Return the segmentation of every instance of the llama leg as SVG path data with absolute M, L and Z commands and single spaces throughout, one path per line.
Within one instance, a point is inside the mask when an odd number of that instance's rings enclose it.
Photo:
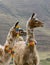
M 32 61 L 34 62 L 34 65 L 38 65 L 37 64 L 36 60 Z
M 38 65 L 39 63 L 37 58 L 36 57 L 33 61 L 34 65 Z

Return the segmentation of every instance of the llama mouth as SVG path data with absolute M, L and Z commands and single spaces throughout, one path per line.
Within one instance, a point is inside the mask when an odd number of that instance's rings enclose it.
M 40 26 L 43 27 L 43 25 Z
M 38 26 L 40 27 L 43 27 L 44 25 L 44 23 L 40 23 L 42 24 Z
M 42 23 L 41 27 L 45 26 L 43 24 L 45 23 Z

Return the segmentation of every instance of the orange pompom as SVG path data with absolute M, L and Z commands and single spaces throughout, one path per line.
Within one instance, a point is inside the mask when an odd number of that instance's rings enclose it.
M 29 45 L 32 46 L 36 43 L 34 42 L 30 42 Z
M 7 51 L 11 54 L 11 50 Z

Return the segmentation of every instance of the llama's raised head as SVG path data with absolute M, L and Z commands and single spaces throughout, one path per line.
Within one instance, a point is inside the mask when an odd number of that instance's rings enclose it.
M 13 38 L 16 37 L 19 31 L 19 24 L 18 26 L 19 22 L 17 22 L 14 26 L 14 28 L 13 26 L 11 30 L 10 30 Z
M 29 21 L 28 22 L 28 26 L 31 28 L 42 27 L 43 27 L 43 25 L 42 21 L 41 21 L 36 18 L 35 17 L 35 13 L 33 13 Z

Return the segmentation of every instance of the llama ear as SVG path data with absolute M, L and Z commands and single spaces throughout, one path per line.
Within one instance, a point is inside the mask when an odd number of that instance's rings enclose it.
M 18 21 L 15 25 L 15 28 L 19 23 Z
M 33 13 L 31 17 L 31 20 L 35 15 L 35 13 Z

